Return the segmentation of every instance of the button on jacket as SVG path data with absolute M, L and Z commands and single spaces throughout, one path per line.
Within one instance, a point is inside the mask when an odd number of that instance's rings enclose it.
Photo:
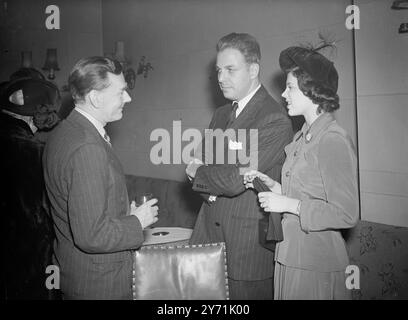
M 359 206 L 357 180 L 357 160 L 352 141 L 345 131 L 336 122 L 332 114 L 325 113 L 316 119 L 308 130 L 306 122 L 303 127 L 295 136 L 292 143 L 285 147 L 287 157 L 282 170 L 282 193 L 287 196 L 301 200 L 300 212 L 299 216 L 287 213 L 283 215 L 282 224 L 284 236 L 284 240 L 277 245 L 275 260 L 284 265 L 309 270 L 325 272 L 345 270 L 349 262 L 344 241 L 339 229 L 351 228 L 356 225 L 359 215 Z

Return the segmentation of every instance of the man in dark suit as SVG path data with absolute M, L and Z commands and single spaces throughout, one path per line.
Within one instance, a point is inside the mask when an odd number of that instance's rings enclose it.
M 120 64 L 116 61 L 101 57 L 92 57 L 78 61 L 69 75 L 69 86 L 75 102 L 75 108 L 59 126 L 48 140 L 43 156 L 46 187 L 51 202 L 57 240 L 55 244 L 55 262 L 60 268 L 61 290 L 65 299 L 131 299 L 132 259 L 132 250 L 139 248 L 144 241 L 142 229 L 157 221 L 157 199 L 153 199 L 137 208 L 129 203 L 124 174 L 120 163 L 113 151 L 104 127 L 107 123 L 121 119 L 124 104 L 131 101 Z
M 255 167 L 280 181 L 281 168 L 285 158 L 284 148 L 291 140 L 293 134 L 291 124 L 284 110 L 269 94 L 259 81 L 260 63 L 260 47 L 255 38 L 247 34 L 232 33 L 220 39 L 217 45 L 217 54 L 216 65 L 219 85 L 225 97 L 233 102 L 217 109 L 209 126 L 212 130 L 221 129 L 239 133 L 228 137 L 228 142 L 223 147 L 215 146 L 214 151 L 206 147 L 200 160 L 200 152 L 187 167 L 186 172 L 192 181 L 194 190 L 205 195 L 206 200 L 202 205 L 190 242 L 192 244 L 218 242 L 226 242 L 230 295 L 230 299 L 273 299 L 273 289 L 274 253 L 259 244 L 258 221 L 263 217 L 263 210 L 259 207 L 255 191 L 244 189 L 242 173 L 244 169 Z M 244 151 L 257 161 L 250 161 L 249 166 L 238 155 L 235 162 L 231 164 L 231 156 L 225 161 L 225 155 L 229 156 L 238 151 Z M 239 129 L 245 131 L 246 141 L 240 141 Z M 251 136 L 256 139 L 255 146 L 250 141 Z M 219 159 L 223 159 L 223 163 L 219 163 Z

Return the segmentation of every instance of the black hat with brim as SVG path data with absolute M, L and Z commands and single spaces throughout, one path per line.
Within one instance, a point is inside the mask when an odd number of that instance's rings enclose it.
M 0 104 L 1 108 L 20 115 L 29 116 L 34 115 L 37 109 L 37 106 L 44 104 L 54 104 L 56 95 L 58 95 L 58 88 L 51 82 L 39 79 L 24 78 L 11 81 L 2 88 L 0 96 Z M 10 96 L 18 90 L 22 90 L 24 101 L 23 105 L 16 104 L 10 101 Z
M 287 72 L 295 67 L 298 67 L 308 74 L 312 79 L 322 86 L 331 90 L 336 94 L 338 87 L 338 74 L 332 62 L 321 54 L 313 50 L 302 47 L 293 46 L 284 50 L 280 53 L 279 60 L 280 68 L 285 72 Z

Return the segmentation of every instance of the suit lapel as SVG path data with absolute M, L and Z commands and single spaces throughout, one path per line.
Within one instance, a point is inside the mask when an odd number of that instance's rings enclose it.
M 209 129 L 220 129 L 225 130 L 226 128 L 227 123 L 229 119 L 230 114 L 232 110 L 232 106 L 230 104 L 230 108 L 223 108 L 218 115 L 212 128 Z
M 242 111 L 237 118 L 228 128 L 238 129 L 244 125 L 248 121 L 256 116 L 257 111 L 262 105 L 262 101 L 266 98 L 268 94 L 266 90 L 262 84 L 261 86 Z M 227 124 L 229 120 L 230 114 L 232 111 L 232 105 L 230 105 L 230 108 L 223 108 L 220 112 L 216 120 L 216 121 L 211 129 L 215 129 L 219 128 L 223 130 L 227 130 Z
M 119 160 L 113 151 L 112 147 L 106 142 L 95 127 L 89 120 L 74 109 L 68 117 L 67 120 L 72 121 L 78 124 L 86 130 L 90 135 L 94 136 L 97 143 L 104 147 L 108 157 L 109 163 L 114 167 L 120 172 L 123 173 L 123 169 Z
M 246 125 L 251 119 L 255 118 L 258 109 L 262 106 L 262 102 L 265 98 L 267 96 L 267 92 L 265 88 L 264 88 L 262 84 L 261 86 L 255 94 L 250 100 L 242 111 L 237 118 L 232 124 L 230 128 L 236 129 L 246 127 Z

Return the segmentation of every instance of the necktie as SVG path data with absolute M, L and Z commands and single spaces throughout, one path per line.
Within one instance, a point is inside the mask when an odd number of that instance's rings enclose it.
M 232 109 L 227 125 L 228 128 L 235 120 L 236 118 L 236 112 L 238 107 L 238 103 L 239 102 L 235 101 L 232 104 Z
M 106 142 L 108 142 L 109 145 L 111 145 L 110 139 L 106 132 L 105 131 L 104 135 L 103 139 L 104 138 Z

